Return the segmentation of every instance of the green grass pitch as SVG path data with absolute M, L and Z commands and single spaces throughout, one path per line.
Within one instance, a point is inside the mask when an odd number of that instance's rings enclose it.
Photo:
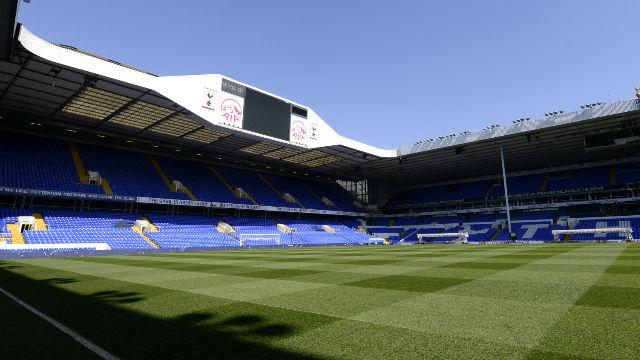
M 0 286 L 122 359 L 435 359 L 639 359 L 640 351 L 640 246 L 633 244 L 540 245 L 477 246 L 469 245 L 266 249 L 236 251 L 0 261 Z M 0 293 L 0 358 L 7 359 L 88 359 L 96 357 L 90 351 Z

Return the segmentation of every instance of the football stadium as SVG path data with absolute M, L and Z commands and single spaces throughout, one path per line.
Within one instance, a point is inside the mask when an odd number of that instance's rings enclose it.
M 18 1 L 2 1 L 0 8 L 0 359 L 412 359 L 640 359 L 640 245 L 640 90 L 629 89 L 628 100 L 590 103 L 572 111 L 552 111 L 539 118 L 521 118 L 510 123 L 426 139 L 395 149 L 382 149 L 341 135 L 315 109 L 223 75 L 160 76 L 75 47 L 52 43 L 16 21 Z

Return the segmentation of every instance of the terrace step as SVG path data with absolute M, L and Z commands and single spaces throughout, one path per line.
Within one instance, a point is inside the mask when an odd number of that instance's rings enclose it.
M 243 196 L 249 200 L 255 205 L 259 205 L 251 195 L 247 192 L 246 191 L 241 194 L 235 188 L 231 186 L 227 180 L 224 177 L 214 166 L 209 166 L 212 171 L 229 191 L 236 197 L 243 197 Z
M 47 225 L 45 220 L 43 214 L 39 212 L 35 212 L 32 214 L 35 220 L 34 224 L 35 228 L 31 230 L 41 231 L 45 231 L 48 230 L 48 225 Z
M 183 190 L 192 201 L 197 201 L 197 199 L 193 194 L 189 188 L 185 186 Z
M 335 204 L 335 202 L 333 202 L 329 199 L 322 197 L 318 196 L 312 189 L 308 188 L 305 189 L 313 196 L 326 205 L 334 208 L 340 210 Z
M 307 208 L 299 202 L 295 197 L 291 196 L 292 195 L 287 196 L 274 186 L 263 174 L 257 173 L 258 177 L 270 188 L 276 193 L 284 200 L 289 203 L 291 203 L 295 204 L 304 209 Z
M 328 225 L 322 225 L 323 230 L 326 232 L 334 234 L 337 233 L 337 230 L 334 228 Z
M 210 166 L 210 168 L 214 174 L 214 175 L 218 177 L 218 178 L 223 184 L 231 193 L 235 195 L 235 192 L 233 188 L 228 182 L 216 168 L 212 166 Z
M 542 192 L 546 191 L 546 189 L 548 182 L 549 178 L 549 174 L 545 174 L 545 176 L 542 183 L 540 187 L 540 192 Z
M 76 144 L 70 144 L 70 150 L 80 182 L 83 184 L 89 184 L 89 179 L 82 159 L 78 148 Z
M 110 185 L 108 180 L 104 178 L 102 178 L 101 184 L 104 192 L 105 194 L 110 196 L 114 195 L 113 191 Z
M 218 226 L 217 224 L 216 230 L 221 233 L 227 234 L 237 232 L 237 231 L 234 227 L 227 223 L 223 221 L 219 221 Z
M 499 183 L 492 183 L 486 193 L 484 197 L 487 198 L 489 197 L 493 190 L 495 188 L 502 185 Z
M 171 182 L 157 161 L 153 156 L 149 156 L 149 159 L 152 165 L 167 187 L 169 191 L 174 192 L 175 192 L 175 190 Z
M 10 241 L 14 244 L 24 244 L 26 243 L 23 235 L 20 231 L 19 225 L 20 224 L 17 223 L 13 224 L 6 224 L 7 230 L 9 230 L 12 236 Z
M 159 245 L 146 235 L 143 232 L 139 227 L 135 226 L 131 227 L 132 231 L 138 234 L 146 241 L 152 246 L 156 249 L 159 249 L 160 247 Z
M 282 233 L 289 234 L 293 233 L 296 230 L 282 223 L 278 223 L 277 225 L 277 229 Z
M 145 216 L 143 216 L 142 219 L 147 221 L 149 225 L 149 232 L 156 232 L 160 231 L 159 229 L 153 222 L 149 217 Z

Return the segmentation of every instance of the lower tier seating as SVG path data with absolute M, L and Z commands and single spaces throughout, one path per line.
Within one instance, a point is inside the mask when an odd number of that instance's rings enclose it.
M 28 230 L 23 233 L 27 244 L 64 244 L 87 243 L 107 243 L 111 249 L 149 249 L 154 248 L 140 236 L 131 230 L 131 228 L 139 216 L 121 213 L 103 212 L 77 212 L 65 210 L 44 210 L 43 213 L 49 229 L 45 231 L 32 231 Z

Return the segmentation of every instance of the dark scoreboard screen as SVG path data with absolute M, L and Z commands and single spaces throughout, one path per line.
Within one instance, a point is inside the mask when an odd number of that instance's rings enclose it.
M 233 96 L 229 100 L 229 95 L 222 101 L 221 110 L 221 114 L 226 120 L 229 115 L 235 116 L 239 114 L 227 113 L 223 111 L 233 109 L 233 106 L 225 107 L 225 102 L 237 104 L 240 108 L 239 113 L 243 115 L 242 126 L 243 129 L 287 141 L 291 141 L 290 137 L 291 127 L 291 119 L 292 115 L 306 119 L 308 114 L 308 110 L 290 103 L 223 78 L 221 88 L 223 92 Z M 243 102 L 244 106 L 239 104 Z
M 255 132 L 261 134 L 288 141 L 290 136 L 291 108 L 290 104 L 281 100 L 251 89 L 246 87 L 243 125 L 243 129 Z

